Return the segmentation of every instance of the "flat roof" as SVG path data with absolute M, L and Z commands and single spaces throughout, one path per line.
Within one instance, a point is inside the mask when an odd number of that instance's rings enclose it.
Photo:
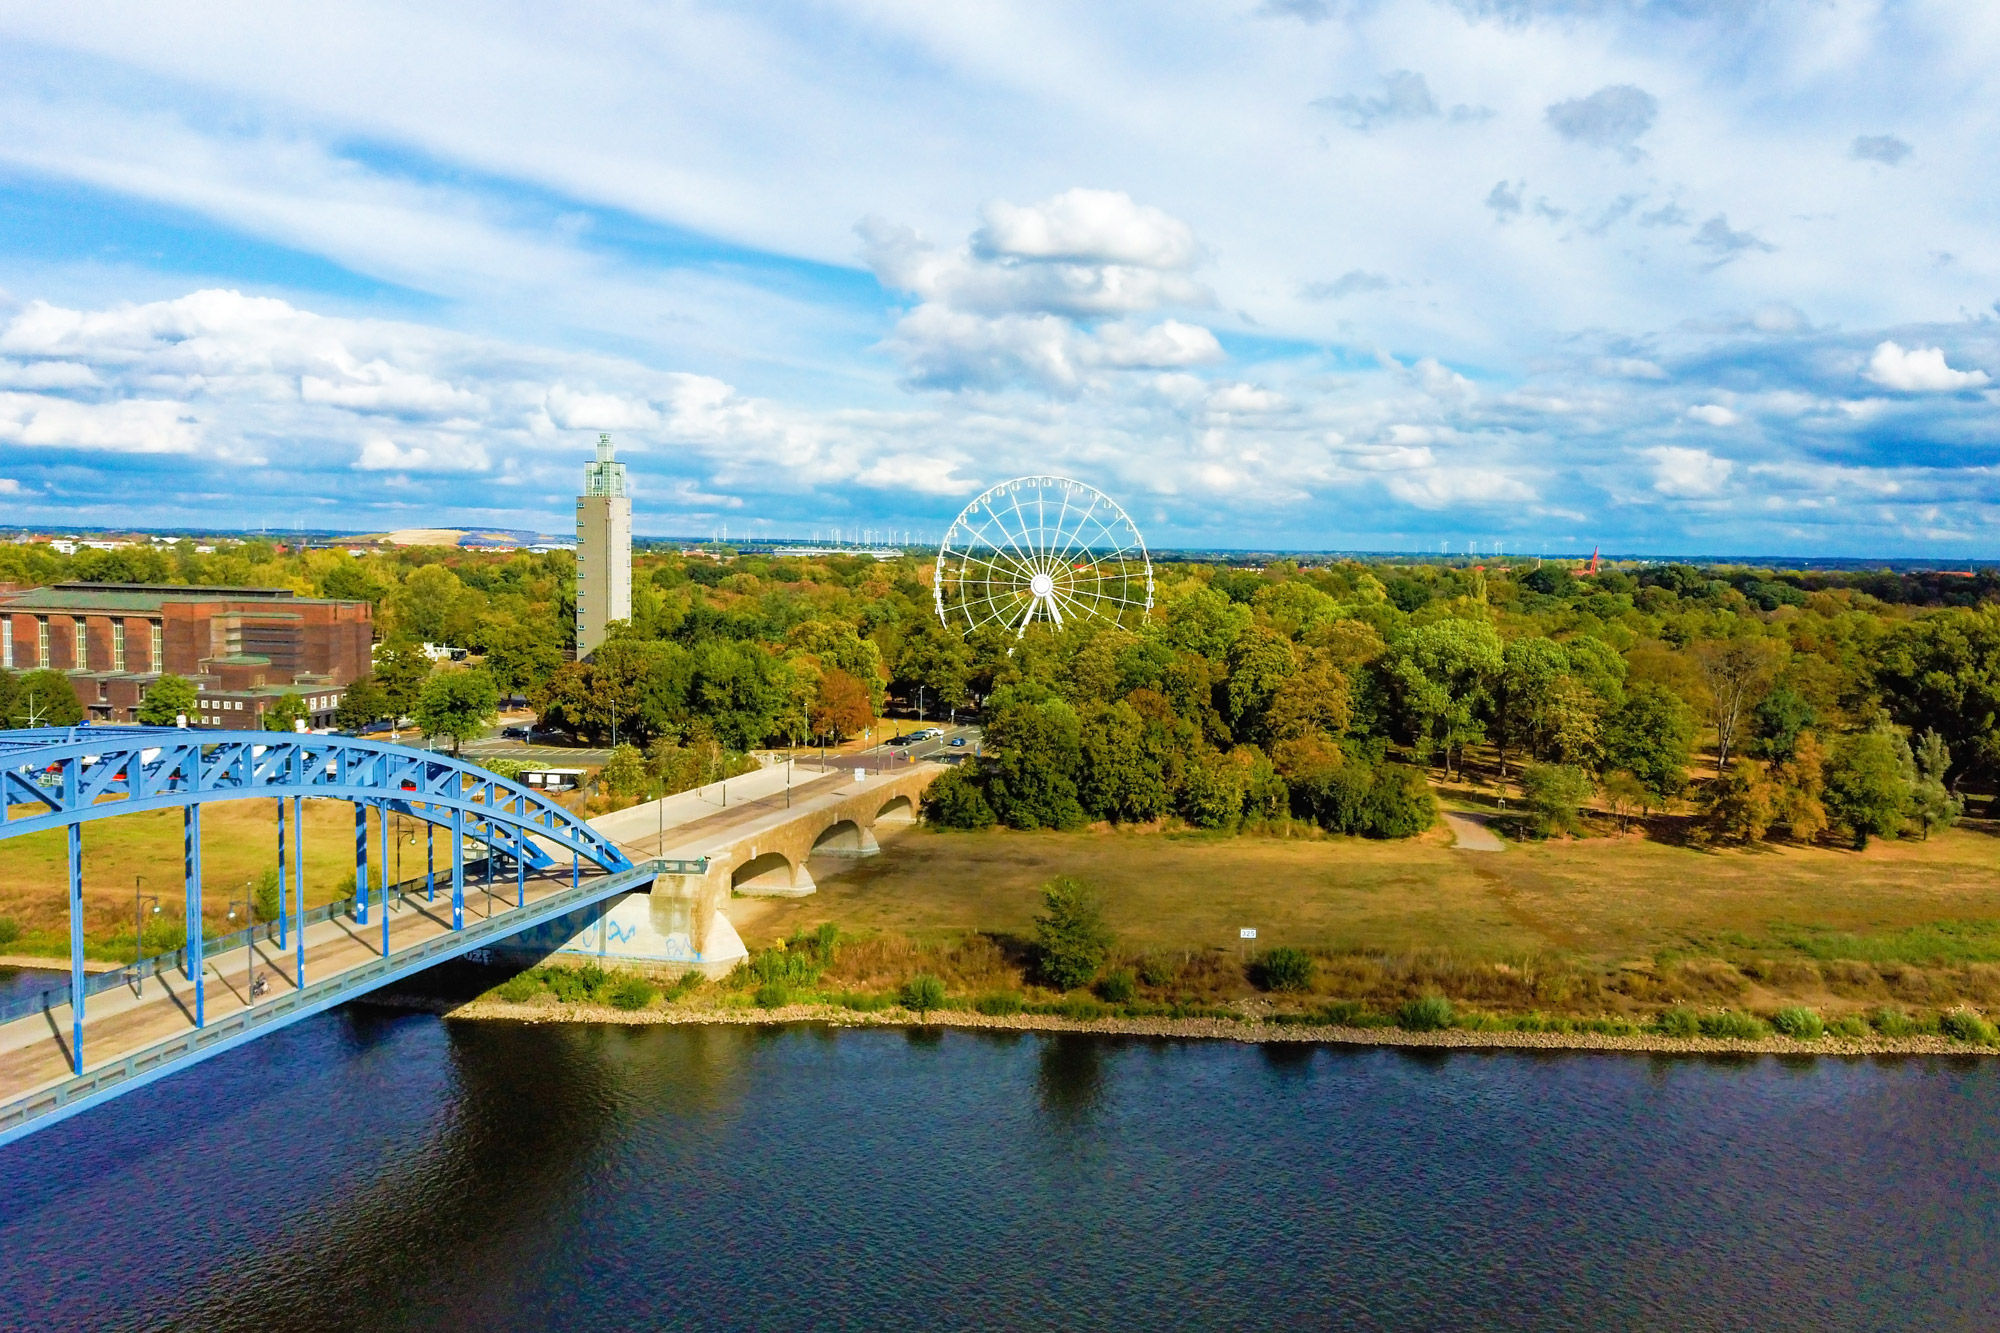
M 312 605 L 366 605 L 360 601 L 300 597 L 288 588 L 68 582 L 11 593 L 0 593 L 0 604 L 17 611 L 81 612 L 158 612 L 168 602 L 246 602 L 283 603 L 287 606 Z M 269 618 L 282 617 L 297 618 L 297 612 L 275 606 L 245 610 L 250 614 Z

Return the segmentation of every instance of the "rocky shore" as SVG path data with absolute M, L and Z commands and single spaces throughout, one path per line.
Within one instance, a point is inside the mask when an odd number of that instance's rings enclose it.
M 1964 1057 L 2000 1055 L 2000 1048 L 1972 1045 L 1937 1036 L 1795 1039 L 1774 1035 L 1759 1039 L 1677 1038 L 1660 1035 L 1447 1030 L 1419 1033 L 1392 1027 L 1353 1027 L 1273 1022 L 1254 1017 L 1239 1019 L 1100 1018 L 1080 1021 L 1043 1013 L 990 1016 L 962 1010 L 935 1010 L 922 1017 L 899 1008 L 860 1012 L 824 1004 L 798 1004 L 774 1009 L 678 1006 L 627 1010 L 597 1004 L 511 1003 L 489 998 L 460 1002 L 393 993 L 368 996 L 356 1002 L 436 1013 L 452 1019 L 541 1023 L 592 1023 L 637 1026 L 688 1024 L 764 1025 L 814 1023 L 837 1027 L 944 1027 L 1001 1031 L 1082 1033 L 1180 1040 L 1221 1040 L 1251 1043 L 1308 1043 L 1442 1049 L 1512 1049 L 1637 1052 L 1669 1054 L 1872 1055 L 1940 1055 Z

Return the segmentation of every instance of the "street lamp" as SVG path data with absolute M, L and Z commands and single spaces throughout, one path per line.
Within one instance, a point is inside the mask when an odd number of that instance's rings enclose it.
M 135 874 L 135 995 L 143 992 L 143 973 L 140 969 L 144 958 L 143 949 L 144 903 L 150 901 L 153 905 L 153 914 L 159 914 L 162 909 L 157 895 L 145 895 L 141 893 L 143 877 Z
M 253 881 L 245 880 L 246 900 L 231 900 L 228 905 L 227 920 L 233 921 L 237 919 L 236 909 L 240 906 L 244 912 L 246 943 L 246 978 L 245 1003 L 247 1009 L 254 1001 L 254 898 L 249 897 Z

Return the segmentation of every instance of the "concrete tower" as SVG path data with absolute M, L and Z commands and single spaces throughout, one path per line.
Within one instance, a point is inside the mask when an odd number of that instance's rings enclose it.
M 576 637 L 578 659 L 586 659 L 605 641 L 607 623 L 631 619 L 631 509 L 627 494 L 625 465 L 614 460 L 612 443 L 608 434 L 599 434 L 595 461 L 586 465 L 584 487 L 576 507 L 577 556 Z

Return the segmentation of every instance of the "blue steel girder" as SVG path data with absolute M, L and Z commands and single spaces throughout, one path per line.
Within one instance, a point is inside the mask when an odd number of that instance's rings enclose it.
M 616 843 L 545 797 L 451 756 L 375 741 L 297 733 L 196 731 L 171 727 L 86 727 L 0 732 L 0 839 L 136 812 L 234 799 L 300 796 L 388 806 L 433 823 L 449 823 L 453 809 L 464 811 L 474 837 L 543 870 L 555 862 L 537 840 L 557 845 L 608 871 L 624 871 L 633 865 Z

